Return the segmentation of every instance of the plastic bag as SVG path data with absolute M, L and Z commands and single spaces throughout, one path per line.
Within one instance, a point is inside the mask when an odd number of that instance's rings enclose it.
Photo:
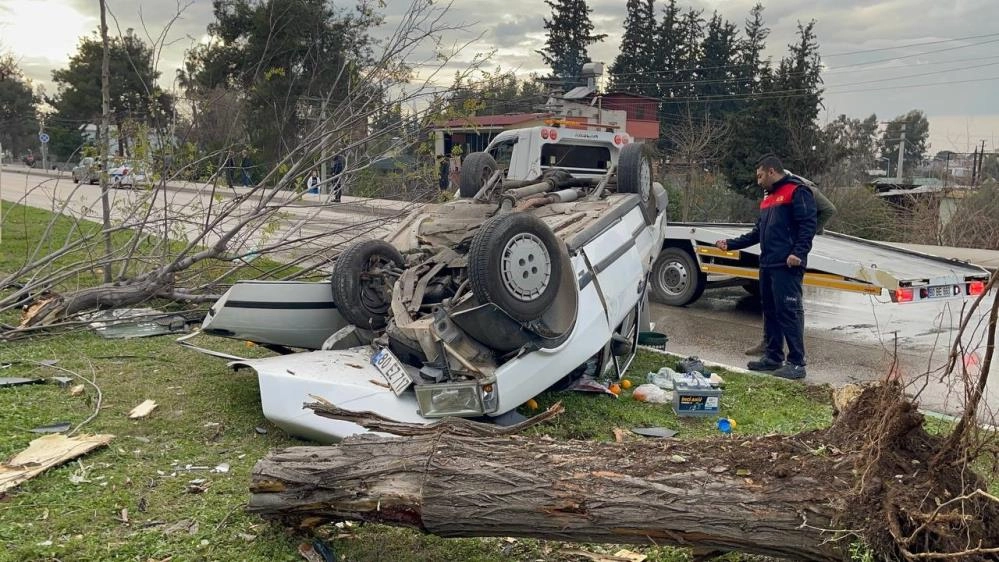
M 637 401 L 664 404 L 672 401 L 672 393 L 664 390 L 654 384 L 644 384 L 635 388 L 632 396 Z
M 710 372 L 705 367 L 702 361 L 697 356 L 692 356 L 680 361 L 678 365 L 678 371 L 682 373 L 696 372 L 704 374 L 706 376 L 710 376 Z
M 650 372 L 647 376 L 647 382 L 666 390 L 672 390 L 674 377 L 677 373 L 668 367 L 663 367 L 657 372 Z

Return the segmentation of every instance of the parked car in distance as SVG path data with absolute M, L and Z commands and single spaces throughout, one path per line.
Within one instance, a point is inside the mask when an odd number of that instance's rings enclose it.
M 99 183 L 100 165 L 94 157 L 83 157 L 80 161 L 72 170 L 72 177 L 74 182 L 78 184 L 83 183 L 95 184 Z
M 126 163 L 118 167 L 112 168 L 109 172 L 110 187 L 115 188 L 127 188 L 145 187 L 149 182 L 147 174 L 141 167 L 137 167 L 134 163 Z

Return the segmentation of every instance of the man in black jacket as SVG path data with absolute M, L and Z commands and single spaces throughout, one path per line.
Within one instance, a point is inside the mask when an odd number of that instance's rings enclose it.
M 762 359 L 749 362 L 748 369 L 759 371 L 772 371 L 775 376 L 791 379 L 800 379 L 806 377 L 804 341 L 804 314 L 802 302 L 802 283 L 817 224 L 816 204 L 811 189 L 793 176 L 786 174 L 779 158 L 769 155 L 761 159 L 756 169 L 757 183 L 764 189 L 765 195 L 760 207 L 761 213 L 752 231 L 738 238 L 717 241 L 716 246 L 723 250 L 738 250 L 760 243 L 760 288 L 763 311 L 766 349 Z M 784 348 L 785 342 L 787 346 L 786 363 Z

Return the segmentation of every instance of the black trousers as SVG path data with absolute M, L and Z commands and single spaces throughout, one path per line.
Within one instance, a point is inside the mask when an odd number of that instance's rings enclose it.
M 784 344 L 788 345 L 786 358 L 789 363 L 802 366 L 806 365 L 804 343 L 804 313 L 802 299 L 802 287 L 804 268 L 800 267 L 760 268 L 760 293 L 763 311 L 766 355 L 769 359 L 780 362 L 785 360 Z

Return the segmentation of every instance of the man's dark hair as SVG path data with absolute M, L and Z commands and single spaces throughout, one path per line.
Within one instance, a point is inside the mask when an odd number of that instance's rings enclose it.
M 772 169 L 779 172 L 783 171 L 784 167 L 780 159 L 775 154 L 766 154 L 759 159 L 757 163 L 757 167 L 765 170 Z

